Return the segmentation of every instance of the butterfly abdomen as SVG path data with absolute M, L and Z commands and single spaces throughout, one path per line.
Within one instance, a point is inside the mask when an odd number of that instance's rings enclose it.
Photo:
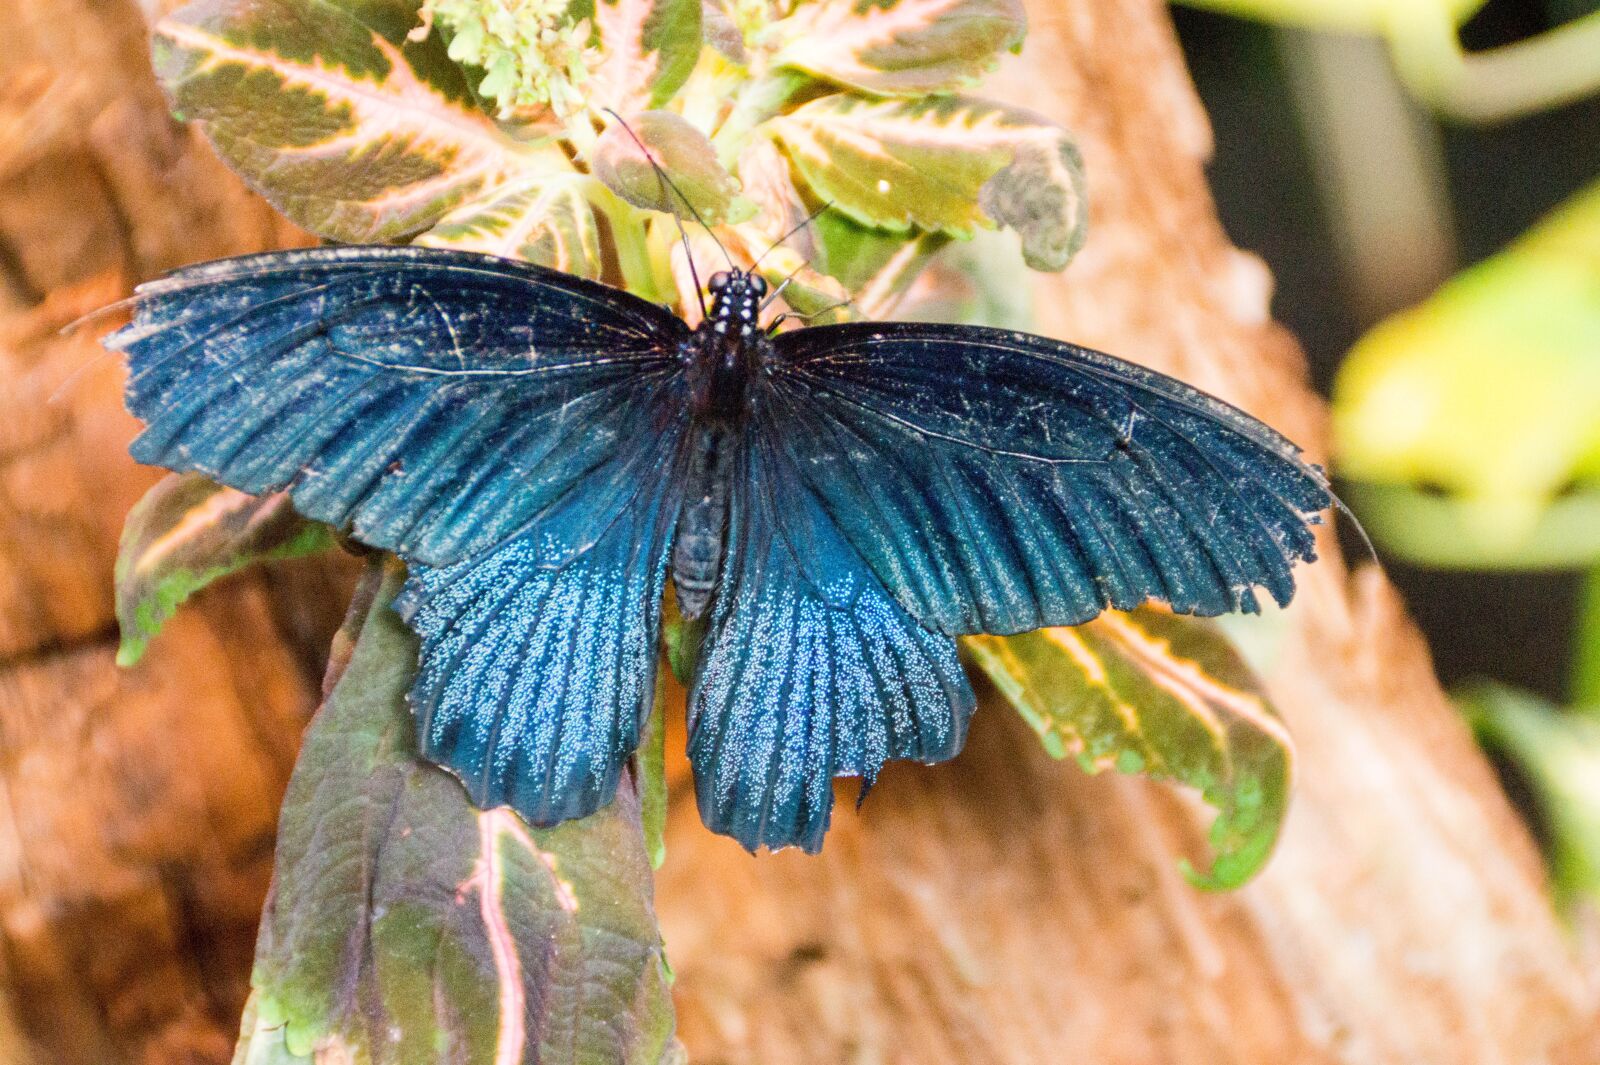
M 724 551 L 728 513 L 728 484 L 734 436 L 732 428 L 719 424 L 700 426 L 694 441 L 685 490 L 685 501 L 678 520 L 672 554 L 672 574 L 679 611 L 685 619 L 693 620 L 704 613 L 717 583 Z

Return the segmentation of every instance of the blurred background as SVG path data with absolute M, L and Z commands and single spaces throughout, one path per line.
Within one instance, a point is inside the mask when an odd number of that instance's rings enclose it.
M 1469 717 L 1551 856 L 1559 890 L 1573 900 L 1600 895 L 1600 716 L 1600 0 L 1522 0 L 1317 3 L 1313 0 L 1199 0 L 1173 8 L 1186 56 L 1214 129 L 1216 149 L 1209 176 L 1230 238 L 1266 259 L 1277 281 L 1274 313 L 1303 341 L 1316 385 L 1333 403 L 1336 474 L 1430 643 L 1440 677 Z

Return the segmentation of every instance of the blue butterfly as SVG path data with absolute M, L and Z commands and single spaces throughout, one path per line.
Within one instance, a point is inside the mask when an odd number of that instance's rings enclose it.
M 732 269 L 710 279 L 711 310 L 699 327 L 616 288 L 496 257 L 415 247 L 348 247 L 270 253 L 190 267 L 141 288 L 133 321 L 106 341 L 129 356 L 127 407 L 147 424 L 131 448 L 139 461 L 202 474 L 250 494 L 287 490 L 300 512 L 407 560 L 410 578 L 395 606 L 421 639 L 412 699 L 423 754 L 457 774 L 479 806 L 508 804 L 536 826 L 582 816 L 610 801 L 652 705 L 664 590 L 670 572 L 680 612 L 706 629 L 689 695 L 689 745 L 703 820 L 748 847 L 821 847 L 839 775 L 872 780 L 889 758 L 939 762 L 960 751 L 975 703 L 952 637 L 1074 624 L 1157 597 L 1184 614 L 1257 610 L 1256 588 L 1287 603 L 1295 561 L 1315 558 L 1311 525 L 1332 500 L 1325 477 L 1288 441 L 1240 411 L 1172 379 L 1103 354 L 1024 333 L 953 325 L 857 323 L 776 331 L 759 323 L 767 283 L 757 274 Z

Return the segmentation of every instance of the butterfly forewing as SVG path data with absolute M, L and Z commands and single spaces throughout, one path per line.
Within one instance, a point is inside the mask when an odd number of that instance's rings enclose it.
M 1293 593 L 1293 562 L 1314 557 L 1314 538 L 1307 526 L 1331 501 L 1325 480 L 1288 441 L 1232 407 L 1163 375 L 1097 353 L 1027 334 L 972 327 L 910 323 L 860 323 L 799 330 L 777 336 L 769 400 L 772 421 L 800 476 L 871 570 L 914 617 L 943 633 L 1009 633 L 1088 620 L 1107 607 L 1128 608 L 1153 596 L 1181 612 L 1209 615 L 1257 608 L 1256 587 L 1282 603 Z
M 442 565 L 482 552 L 533 525 L 580 487 L 602 525 L 638 486 L 606 486 L 601 476 L 620 441 L 642 431 L 641 414 L 660 416 L 652 401 L 681 375 L 677 349 L 688 328 L 672 314 L 626 293 L 556 272 L 484 256 L 408 246 L 313 249 L 228 260 L 182 271 L 142 289 L 133 322 L 107 341 L 129 354 L 128 408 L 148 424 L 131 449 L 140 461 L 199 473 L 253 494 L 288 488 L 299 511 L 413 560 Z

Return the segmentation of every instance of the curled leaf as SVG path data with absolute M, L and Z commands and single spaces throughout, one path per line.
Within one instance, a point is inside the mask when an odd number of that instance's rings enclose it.
M 514 176 L 520 168 L 520 150 L 474 107 L 461 72 L 434 38 L 419 42 L 388 38 L 338 6 L 318 0 L 198 0 L 159 22 L 153 45 L 156 71 L 182 117 L 198 121 L 224 161 L 293 221 L 325 238 L 351 242 L 383 241 L 422 231 L 463 201 Z M 358 5 L 383 15 L 384 4 Z
M 754 213 L 754 206 L 740 196 L 739 182 L 721 166 L 709 138 L 680 115 L 662 111 L 645 111 L 629 117 L 626 128 L 614 123 L 600 136 L 592 156 L 593 173 L 611 190 L 633 206 L 688 217 L 696 213 L 707 224 L 742 221 Z
M 532 178 L 512 182 L 489 195 L 456 208 L 415 242 L 421 245 L 459 249 L 518 259 L 590 278 L 600 278 L 603 266 L 598 229 L 592 209 L 584 193 L 584 178 L 570 173 L 562 177 Z
M 1090 773 L 1109 768 L 1195 786 L 1219 813 L 1209 834 L 1215 857 L 1209 873 L 1185 872 L 1198 887 L 1233 888 L 1252 878 L 1271 854 L 1288 800 L 1292 747 L 1286 728 L 1260 693 L 1252 675 L 1220 631 L 1208 622 L 1144 608 L 1128 613 L 1109 611 L 1083 626 L 1050 628 L 1011 637 L 973 636 L 963 640 L 981 667 L 1040 735 L 1048 752 L 1059 758 L 1071 754 Z
M 622 112 L 659 106 L 668 101 L 687 80 L 697 61 L 701 48 L 702 0 L 594 0 L 592 19 L 603 57 L 592 71 L 587 93 L 591 108 L 609 107 Z
M 878 95 L 919 95 L 958 88 L 987 72 L 1002 52 L 1019 48 L 1027 28 L 1021 0 L 858 0 L 851 2 L 804 4 L 773 28 L 785 43 L 779 50 L 776 61 L 838 84 Z
M 954 236 L 969 236 L 977 226 L 1009 225 L 1019 233 L 1025 261 L 1036 270 L 1061 270 L 1084 242 L 1087 220 L 1081 156 L 1065 131 L 1030 113 L 981 100 L 955 96 L 909 101 L 873 100 L 847 95 L 831 95 L 810 102 L 768 124 L 817 195 L 863 225 L 902 231 L 913 227 Z
M 126 667 L 140 660 L 149 642 L 185 599 L 214 581 L 259 562 L 308 554 L 334 546 L 328 527 L 304 519 L 292 509 L 286 492 L 256 497 L 217 484 L 195 473 L 169 474 L 151 488 L 127 516 L 119 546 L 115 581 L 116 611 L 122 635 L 116 661 Z
M 319 1053 L 318 1060 L 390 1063 L 445 1060 L 570 1065 L 599 1061 L 647 1065 L 676 1060 L 673 1020 L 637 796 L 626 780 L 616 802 L 590 817 L 544 830 L 530 829 L 508 809 L 478 811 L 457 782 L 415 755 L 415 726 L 405 701 L 414 671 L 416 639 L 389 606 L 404 576 L 397 563 L 378 561 L 366 576 L 368 609 L 353 612 L 354 654 L 308 731 L 283 805 L 273 886 L 263 917 L 252 981 L 258 1022 L 245 1038 L 279 1042 L 291 1054 Z

